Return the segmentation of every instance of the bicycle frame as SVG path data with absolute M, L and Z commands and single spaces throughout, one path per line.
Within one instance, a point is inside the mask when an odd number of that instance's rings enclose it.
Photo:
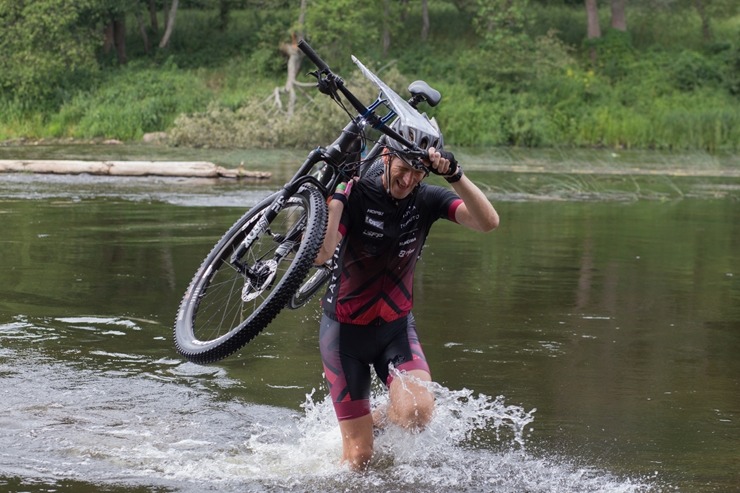
M 426 121 L 414 108 L 422 100 L 435 107 L 441 96 L 424 82 L 417 81 L 408 86 L 413 98 L 406 101 L 357 60 L 353 59 L 365 76 L 380 89 L 378 97 L 366 108 L 303 40 L 302 41 L 298 46 L 319 68 L 313 73 L 320 91 L 332 97 L 349 114 L 349 121 L 331 145 L 313 149 L 291 177 L 281 188 L 244 213 L 214 246 L 194 275 L 180 305 L 174 328 L 176 347 L 179 353 L 196 363 L 211 363 L 234 353 L 264 329 L 284 307 L 297 308 L 304 305 L 328 279 L 331 272 L 327 264 L 316 266 L 315 260 L 324 239 L 327 225 L 327 201 L 339 183 L 363 175 L 367 163 L 375 162 L 390 138 L 405 146 L 403 153 L 418 158 L 426 157 L 426 153 L 401 137 L 387 125 L 394 118 L 414 122 L 417 118 Z M 365 156 L 366 134 L 368 126 L 379 131 L 381 135 Z M 305 284 L 304 279 L 313 267 L 316 271 Z M 357 113 L 343 103 L 342 97 L 349 101 Z
M 233 254 L 231 258 L 232 263 L 238 266 L 237 260 L 268 227 L 285 205 L 288 198 L 298 192 L 301 187 L 309 183 L 319 189 L 322 195 L 327 199 L 341 179 L 351 179 L 356 172 L 346 173 L 344 166 L 349 162 L 359 164 L 363 137 L 362 126 L 369 125 L 380 131 L 383 135 L 364 159 L 368 162 L 373 161 L 380 154 L 385 136 L 395 139 L 408 148 L 419 157 L 425 157 L 426 153 L 394 131 L 386 124 L 397 115 L 393 109 L 388 106 L 380 94 L 368 108 L 344 85 L 344 81 L 330 70 L 328 66 L 316 53 L 305 40 L 301 40 L 297 45 L 317 67 L 318 71 L 310 73 L 317 78 L 317 84 L 320 91 L 338 100 L 338 93 L 342 94 L 359 113 L 344 128 L 338 138 L 329 147 L 318 147 L 310 152 L 293 176 L 276 195 L 272 204 L 245 238 L 240 247 Z M 419 102 L 426 100 L 433 106 L 439 102 L 440 94 L 421 81 L 416 81 L 418 92 L 412 92 L 413 96 L 408 102 L 415 108 Z M 317 177 L 312 171 L 318 163 L 325 163 L 325 168 Z M 375 111 L 382 106 L 387 106 L 389 111 L 380 117 Z M 286 239 L 294 242 L 297 237 Z M 243 269 L 245 276 L 250 274 Z

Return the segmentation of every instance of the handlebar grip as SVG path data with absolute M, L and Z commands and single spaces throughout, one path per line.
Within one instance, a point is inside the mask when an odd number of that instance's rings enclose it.
M 319 56 L 313 49 L 305 40 L 301 39 L 298 43 L 298 47 L 316 66 L 320 71 L 330 72 L 330 68 Z

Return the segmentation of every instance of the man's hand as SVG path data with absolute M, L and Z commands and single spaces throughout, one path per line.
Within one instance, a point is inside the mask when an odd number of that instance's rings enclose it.
M 462 174 L 462 170 L 459 166 L 452 152 L 444 151 L 438 151 L 433 147 L 429 149 L 429 167 L 431 172 L 446 178 L 451 182 L 458 181 Z M 454 179 L 454 181 L 449 180 Z

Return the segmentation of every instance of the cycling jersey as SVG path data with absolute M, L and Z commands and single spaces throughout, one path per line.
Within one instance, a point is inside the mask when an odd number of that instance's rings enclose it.
M 413 306 L 413 277 L 414 269 L 431 226 L 437 219 L 444 218 L 454 221 L 456 208 L 463 202 L 452 190 L 422 182 L 412 194 L 401 200 L 392 199 L 383 186 L 382 176 L 372 173 L 355 184 L 341 218 L 339 230 L 343 238 L 335 253 L 333 274 L 322 302 L 324 312 L 331 318 L 340 322 L 358 325 L 380 324 L 396 320 L 407 315 Z

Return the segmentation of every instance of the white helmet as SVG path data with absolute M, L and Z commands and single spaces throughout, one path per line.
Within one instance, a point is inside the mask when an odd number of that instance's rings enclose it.
M 437 152 L 444 150 L 443 137 L 435 118 L 429 119 L 425 112 L 421 116 L 427 121 L 436 132 L 436 136 L 425 131 L 417 128 L 410 124 L 404 124 L 399 117 L 389 127 L 410 142 L 417 145 L 421 150 L 426 151 L 433 146 Z M 402 154 L 407 153 L 410 149 L 390 137 L 386 137 L 386 145 L 391 149 Z

